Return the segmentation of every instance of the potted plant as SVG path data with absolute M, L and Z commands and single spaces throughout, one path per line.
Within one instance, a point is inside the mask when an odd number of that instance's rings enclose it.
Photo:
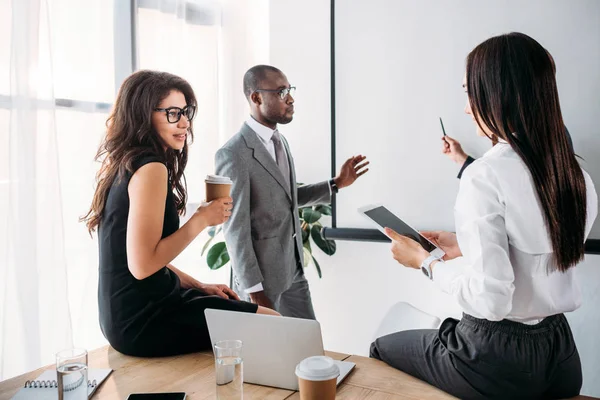
M 319 278 L 323 277 L 320 265 L 312 253 L 312 246 L 311 242 L 321 249 L 324 253 L 330 256 L 336 253 L 336 241 L 324 239 L 321 235 L 321 230 L 323 227 L 320 220 L 323 215 L 331 215 L 331 205 L 316 205 L 318 206 L 304 207 L 298 209 L 300 221 L 304 253 L 304 265 L 307 266 L 311 263 L 315 265 Z M 222 231 L 222 226 L 217 227 L 211 227 L 208 232 L 209 238 L 202 248 L 202 256 L 208 249 L 207 259 L 208 267 L 214 271 L 228 264 L 230 260 L 230 258 L 225 241 L 220 241 L 211 245 L 214 240 Z

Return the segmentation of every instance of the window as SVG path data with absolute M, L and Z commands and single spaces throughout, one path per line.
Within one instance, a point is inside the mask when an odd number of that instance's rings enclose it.
M 65 108 L 58 108 L 55 113 L 59 162 L 60 185 L 62 204 L 64 247 L 66 258 L 70 308 L 73 328 L 74 343 L 81 343 L 90 348 L 97 347 L 106 342 L 98 328 L 97 301 L 98 243 L 97 236 L 90 237 L 84 223 L 79 222 L 79 218 L 86 213 L 91 203 L 95 186 L 95 177 L 99 164 L 93 161 L 101 139 L 104 134 L 104 124 L 109 114 L 98 112 L 87 112 Z
M 9 194 L 8 196 L 9 168 L 9 138 L 8 134 L 9 130 L 9 122 L 10 114 L 9 110 L 0 108 L 0 209 L 4 210 L 8 210 Z M 5 243 L 8 239 L 7 220 L 5 219 L 0 220 L 0 243 Z
M 114 99 L 115 76 L 114 25 L 114 1 L 88 0 L 84 1 L 64 0 L 48 0 L 50 8 L 50 19 L 51 25 L 53 70 L 55 87 L 55 97 L 66 99 L 95 102 L 104 102 L 111 103 Z
M 206 174 L 214 172 L 214 154 L 219 147 L 218 122 L 219 103 L 218 86 L 218 47 L 219 31 L 218 26 L 189 22 L 183 17 L 149 8 L 138 8 L 138 30 L 139 68 L 166 71 L 180 76 L 188 81 L 194 90 L 198 103 L 198 108 L 194 122 L 195 141 L 190 147 L 188 164 L 186 168 L 186 176 L 188 184 L 189 202 L 200 202 L 204 197 L 203 182 Z
M 9 151 L 10 147 L 9 138 L 10 111 L 8 109 L 4 109 L 0 108 L 0 188 L 1 188 L 8 183 L 9 175 Z
M 12 20 L 11 16 L 12 12 L 11 5 L 11 0 L 0 0 L 0 8 L 2 11 L 0 14 L 0 89 L 0 108 L 2 108 L 3 96 L 8 96 L 10 93 L 10 64 L 11 32 L 12 26 L 11 24 Z
M 24 197 L 19 189 L 9 193 L 10 179 L 21 179 L 17 165 L 27 165 L 33 152 L 45 160 L 36 164 L 35 179 L 28 187 L 40 207 L 44 218 L 21 225 L 26 236 L 47 219 L 56 222 L 59 207 L 63 224 L 53 224 L 54 231 L 42 235 L 46 240 L 37 244 L 30 259 L 13 261 L 9 273 L 24 265 L 31 266 L 32 278 L 42 283 L 48 276 L 61 277 L 65 263 L 68 285 L 53 291 L 52 285 L 40 286 L 51 292 L 68 294 L 74 345 L 96 348 L 106 342 L 98 328 L 97 299 L 98 250 L 96 237 L 90 238 L 84 224 L 78 221 L 90 206 L 95 187 L 95 176 L 99 166 L 94 157 L 105 132 L 105 124 L 119 83 L 136 69 L 156 69 L 174 73 L 188 80 L 196 93 L 199 108 L 194 122 L 195 140 L 191 147 L 186 173 L 189 199 L 188 217 L 204 197 L 204 176 L 214 171 L 214 155 L 224 139 L 223 131 L 233 135 L 233 129 L 223 129 L 225 115 L 232 115 L 237 129 L 246 106 L 240 91 L 233 95 L 231 75 L 241 81 L 241 72 L 255 63 L 253 43 L 260 42 L 262 47 L 268 47 L 268 41 L 255 41 L 245 23 L 248 10 L 257 7 L 235 2 L 229 5 L 231 30 L 227 35 L 228 51 L 223 51 L 223 26 L 221 22 L 221 0 L 85 0 L 45 0 L 36 7 L 20 7 L 21 3 L 8 0 L 0 0 L 0 149 L 0 211 L 0 242 L 11 251 L 24 249 L 10 244 L 8 227 L 9 197 L 20 207 L 19 196 Z M 20 21 L 32 22 L 39 31 L 39 45 L 30 69 L 18 69 L 21 79 L 32 84 L 17 97 L 14 85 L 11 90 L 11 63 L 20 49 L 28 49 L 25 35 L 17 35 L 22 44 L 11 39 L 13 28 L 30 26 L 15 24 L 13 17 Z M 208 236 L 205 232 L 173 263 L 204 282 L 229 282 L 229 267 L 212 273 L 200 253 Z M 15 100 L 33 100 L 35 122 L 23 116 L 25 108 L 15 106 Z M 14 320 L 21 322 L 24 330 L 39 317 L 13 313 Z M 25 306 L 35 311 L 56 306 L 52 298 L 45 303 Z M 50 347 L 43 345 L 39 355 L 43 364 L 51 361 Z M 19 129 L 35 131 L 30 135 L 19 135 L 13 122 L 18 119 Z M 17 366 L 5 371 L 0 364 L 0 374 L 20 373 Z M 44 333 L 58 324 L 68 329 L 68 321 L 40 328 Z M 36 146 L 32 151 L 20 143 L 22 138 Z M 57 259 L 48 259 L 37 254 L 54 254 Z M 35 190 L 44 187 L 46 197 Z M 52 247 L 54 237 L 61 246 Z M 243 103 L 243 111 L 237 110 L 238 103 Z M 0 320 L 8 321 L 5 315 L 0 315 Z M 0 269 L 0 281 L 5 271 Z
M 161 9 L 151 1 L 141 1 L 137 16 L 137 44 L 139 63 L 139 68 L 166 71 L 177 75 L 187 80 L 194 90 L 199 105 L 194 121 L 194 141 L 189 150 L 189 157 L 185 173 L 188 191 L 188 211 L 186 217 L 195 211 L 194 204 L 198 205 L 204 198 L 204 180 L 206 175 L 214 173 L 214 155 L 221 145 L 219 138 L 219 39 L 220 31 L 218 6 L 205 4 L 204 7 L 193 3 L 185 3 L 186 9 L 175 10 L 175 2 L 163 1 Z M 229 268 L 213 271 L 209 270 L 201 254 L 203 246 L 208 237 L 206 230 L 172 263 L 179 268 L 204 282 L 229 283 Z
M 225 137 L 232 134 L 246 114 L 246 105 L 241 93 L 241 75 L 246 68 L 267 59 L 253 56 L 269 54 L 255 49 L 268 47 L 268 40 L 255 40 L 246 22 L 255 5 L 223 2 L 219 0 L 123 0 L 117 1 L 95 0 L 47 0 L 42 2 L 39 23 L 39 53 L 34 76 L 25 76 L 32 81 L 34 99 L 38 104 L 35 141 L 56 151 L 58 174 L 53 174 L 54 184 L 59 191 L 68 283 L 68 294 L 72 319 L 74 344 L 92 348 L 104 341 L 97 325 L 97 279 L 98 261 L 97 238 L 90 238 L 84 225 L 78 219 L 88 211 L 95 187 L 95 175 L 99 166 L 94 157 L 105 131 L 105 124 L 118 84 L 135 69 L 156 69 L 174 73 L 188 80 L 196 93 L 198 109 L 194 123 L 195 140 L 191 147 L 186 173 L 188 186 L 189 216 L 204 197 L 204 177 L 214 171 L 214 155 Z M 15 1 L 0 0 L 0 138 L 0 207 L 8 211 L 9 187 L 11 162 L 27 160 L 27 151 L 16 145 L 14 127 L 10 122 L 19 114 L 12 111 L 15 90 L 11 91 L 11 63 L 16 49 L 27 48 L 11 39 L 13 26 Z M 229 268 L 216 272 L 210 271 L 200 253 L 207 236 L 206 231 L 173 263 L 204 282 L 228 282 Z M 229 7 L 228 34 L 223 35 L 222 12 L 225 3 Z M 20 7 L 17 18 L 35 18 L 37 11 Z M 225 117 L 235 120 L 235 128 L 223 128 Z M 266 26 L 263 20 L 251 17 L 256 26 Z M 239 88 L 231 76 L 240 81 Z M 223 46 L 224 35 L 228 48 Z M 56 156 L 49 154 L 52 163 Z
M 84 224 L 78 218 L 86 213 L 91 203 L 95 186 L 95 175 L 100 165 L 94 162 L 94 157 L 105 131 L 105 122 L 115 95 L 115 57 L 114 38 L 116 30 L 127 30 L 114 25 L 114 1 L 90 0 L 83 2 L 73 0 L 48 0 L 51 31 L 52 70 L 56 103 L 55 119 L 62 208 L 64 242 L 66 259 L 70 307 L 73 327 L 74 343 L 80 343 L 93 348 L 105 342 L 98 328 L 97 305 L 97 281 L 98 259 L 97 237 L 91 238 Z
M 0 281 L 9 282 L 0 294 L 11 307 L 3 307 L 0 316 L 4 331 L 8 325 L 20 327 L 10 341 L 5 336 L 0 340 L 2 359 L 11 359 L 11 354 L 26 354 L 32 340 L 39 340 L 39 352 L 34 349 L 18 363 L 8 361 L 0 366 L 0 374 L 5 377 L 20 373 L 27 369 L 52 361 L 54 346 L 70 343 L 72 325 L 73 344 L 93 349 L 106 342 L 98 328 L 97 305 L 97 275 L 98 267 L 97 240 L 90 237 L 79 219 L 87 210 L 91 202 L 97 166 L 93 161 L 115 91 L 115 81 L 118 71 L 116 65 L 115 32 L 131 31 L 131 26 L 116 26 L 114 6 L 123 3 L 103 0 L 48 0 L 29 5 L 11 0 L 0 0 L 0 252 L 8 262 L 0 262 Z M 29 31 L 38 33 L 37 37 L 28 36 Z M 34 290 L 27 295 L 27 285 Z M 70 313 L 64 312 L 68 302 Z

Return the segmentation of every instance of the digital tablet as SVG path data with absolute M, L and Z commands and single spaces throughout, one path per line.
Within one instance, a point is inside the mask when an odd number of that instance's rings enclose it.
M 368 205 L 358 209 L 359 213 L 372 223 L 374 223 L 381 232 L 385 233 L 384 227 L 392 229 L 401 235 L 407 236 L 420 243 L 426 251 L 439 258 L 443 257 L 445 253 L 408 224 L 403 221 L 382 205 Z

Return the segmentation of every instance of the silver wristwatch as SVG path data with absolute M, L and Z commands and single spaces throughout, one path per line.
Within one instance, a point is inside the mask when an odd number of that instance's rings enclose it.
M 439 259 L 438 257 L 431 255 L 425 259 L 422 263 L 420 267 L 420 268 L 424 275 L 430 279 L 431 280 L 433 280 L 433 276 L 432 272 L 431 265 L 434 261 L 438 261 Z

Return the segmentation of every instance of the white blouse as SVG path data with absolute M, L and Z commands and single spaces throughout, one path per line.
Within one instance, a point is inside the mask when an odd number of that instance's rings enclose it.
M 495 321 L 506 319 L 527 323 L 535 323 L 547 316 L 575 310 L 581 305 L 581 292 L 574 275 L 574 267 L 565 272 L 548 272 L 552 264 L 552 246 L 530 172 L 518 154 L 507 143 L 498 143 L 481 158 L 472 163 L 463 174 L 455 206 L 455 218 L 457 238 L 463 256 L 434 266 L 433 278 L 440 288 L 456 298 L 464 312 L 475 317 Z M 583 170 L 587 189 L 587 219 L 585 233 L 587 239 L 598 210 L 598 199 L 591 177 Z

